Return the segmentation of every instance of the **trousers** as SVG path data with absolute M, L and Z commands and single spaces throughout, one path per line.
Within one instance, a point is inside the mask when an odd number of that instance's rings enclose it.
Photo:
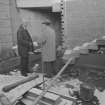
M 21 74 L 24 75 L 28 73 L 29 73 L 29 56 L 23 57 L 22 55 L 21 58 L 21 65 L 20 63 L 21 70 Z

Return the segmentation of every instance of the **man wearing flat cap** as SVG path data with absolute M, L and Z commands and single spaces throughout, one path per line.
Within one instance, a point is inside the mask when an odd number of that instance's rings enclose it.
M 44 71 L 47 75 L 47 77 L 53 77 L 56 73 L 55 67 L 56 57 L 56 36 L 55 31 L 52 27 L 52 24 L 50 20 L 47 20 L 42 23 L 43 24 L 42 35 L 42 41 L 41 39 L 42 43 L 42 59 Z
M 21 65 L 21 73 L 23 76 L 27 76 L 27 73 L 31 72 L 29 70 L 28 64 L 29 66 L 29 54 L 30 52 L 34 52 L 34 48 L 33 44 L 32 39 L 27 29 L 28 23 L 29 22 L 23 22 L 20 26 L 17 32 L 17 40 L 18 48 L 18 52 L 20 56 L 21 60 L 20 67 Z

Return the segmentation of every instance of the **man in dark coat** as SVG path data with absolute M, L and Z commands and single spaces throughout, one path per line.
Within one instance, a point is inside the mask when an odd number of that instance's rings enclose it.
M 27 32 L 27 27 L 28 23 L 24 23 L 22 24 L 21 24 L 17 32 L 17 40 L 18 48 L 18 52 L 21 58 L 21 74 L 25 76 L 27 76 L 27 73 L 29 73 L 29 67 L 28 69 L 29 59 L 29 54 L 31 51 L 32 53 L 34 49 L 32 40 L 30 35 L 28 31 Z

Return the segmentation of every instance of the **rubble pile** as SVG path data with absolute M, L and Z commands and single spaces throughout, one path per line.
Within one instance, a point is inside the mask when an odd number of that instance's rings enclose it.
M 80 81 L 80 80 L 69 77 L 69 80 L 67 77 L 67 80 L 62 78 L 63 80 L 64 81 L 59 80 L 59 79 L 55 81 L 54 85 L 52 86 L 50 90 L 47 91 L 55 94 L 56 94 L 61 97 L 63 98 L 61 98 L 62 100 L 62 105 L 72 105 L 72 101 L 69 100 L 67 100 L 71 98 L 75 100 L 76 99 L 73 95 L 75 90 L 76 91 L 80 91 L 80 85 L 84 83 Z M 15 83 L 15 82 L 23 79 L 27 77 L 12 75 L 0 75 L 0 90 L 1 88 L 2 89 L 2 87 L 8 84 Z M 94 95 L 98 98 L 100 105 L 105 105 L 104 103 L 105 103 L 104 101 L 105 91 L 102 92 L 97 89 L 95 89 L 95 93 Z M 9 103 L 8 96 L 12 96 L 7 94 L 9 93 L 4 94 L 2 91 L 3 90 L 1 90 L 1 92 L 0 96 L 1 96 L 0 100 L 2 100 L 2 97 L 4 101 L 5 99 L 6 101 L 4 102 L 8 102 L 7 103 L 5 104 L 2 105 L 11 105 L 9 104 L 7 104 L 8 103 Z M 46 84 L 47 86 L 47 81 Z M 66 99 L 67 97 L 68 99 Z M 6 96 L 7 95 L 7 98 Z
M 75 91 L 79 91 L 80 89 L 80 84 L 82 84 L 82 82 L 77 79 L 71 79 L 63 82 L 62 81 L 60 82 L 56 82 L 55 84 L 49 91 L 56 93 L 62 96 L 68 97 L 72 97 L 73 92 Z

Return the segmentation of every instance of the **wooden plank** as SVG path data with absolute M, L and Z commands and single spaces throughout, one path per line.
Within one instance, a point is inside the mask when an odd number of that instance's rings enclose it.
M 33 103 L 33 101 L 26 99 L 22 99 L 22 102 L 26 105 L 32 105 Z M 39 105 L 53 105 L 44 101 L 40 100 L 38 104 Z M 34 97 L 34 99 L 35 99 L 35 98 Z
M 54 94 L 49 92 L 48 92 L 42 97 L 44 97 L 53 101 L 54 102 L 58 101 L 60 98 L 60 96 Z M 33 88 L 28 92 L 33 93 L 37 95 L 40 95 L 42 91 L 42 90 L 35 88 Z
M 47 91 L 46 95 L 44 95 L 40 101 L 42 101 L 47 104 L 44 105 L 50 104 L 51 105 L 58 105 L 61 101 L 61 97 L 58 95 L 48 92 Z M 36 88 L 33 88 L 26 94 L 25 98 L 28 100 L 34 101 L 40 94 L 42 91 L 42 90 Z M 38 105 L 40 103 L 39 101 Z
M 63 97 L 70 98 L 73 98 L 71 97 L 70 96 L 69 92 L 67 88 L 63 88 L 55 87 L 57 88 L 53 87 L 47 92 L 51 92 L 55 94 L 59 95 Z
M 61 99 L 61 102 L 57 105 L 73 105 L 73 102 L 65 99 Z M 32 105 L 33 101 L 26 99 L 22 99 L 22 102 L 26 103 L 24 104 L 27 105 Z M 40 100 L 38 104 L 41 105 L 52 105 L 47 103 L 46 103 Z
M 9 84 L 14 83 L 17 81 L 21 80 L 27 77 L 22 76 L 18 76 L 10 75 L 0 75 L 0 91 L 2 91 L 2 87 L 3 87 Z
M 42 82 L 42 78 L 40 77 L 36 79 L 31 81 L 32 82 L 28 82 L 24 84 L 19 86 L 7 93 L 4 93 L 8 98 L 9 99 L 11 103 L 15 103 L 16 99 L 17 101 L 18 99 L 19 98 L 28 91 L 34 87 L 38 84 Z

